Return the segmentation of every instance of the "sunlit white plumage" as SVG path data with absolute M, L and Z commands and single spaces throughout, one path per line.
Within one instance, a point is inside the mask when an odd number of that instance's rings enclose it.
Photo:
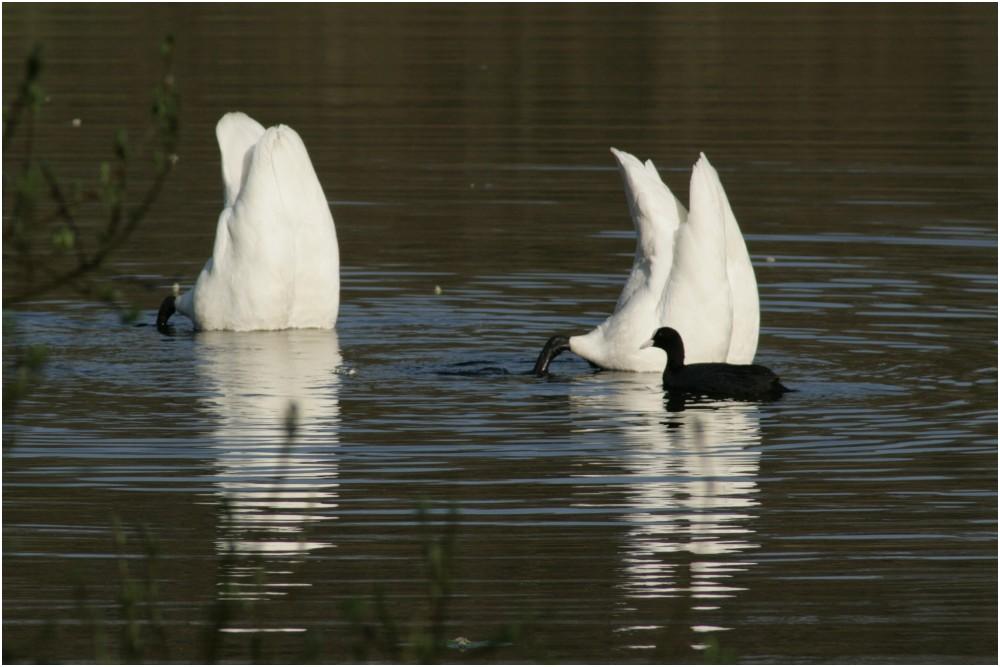
M 225 202 L 218 221 L 213 251 L 192 289 L 176 299 L 176 311 L 190 318 L 198 329 L 243 331 L 335 327 L 339 304 L 339 250 L 333 219 L 325 196 L 301 138 L 292 128 L 280 125 L 266 129 L 242 112 L 227 113 L 217 124 L 216 133 L 221 152 Z
M 620 370 L 651 371 L 661 370 L 665 365 L 665 355 L 659 350 L 638 348 L 651 335 L 642 333 L 657 328 L 660 301 L 670 277 L 677 232 L 686 212 L 662 181 L 652 162 L 643 163 L 628 153 L 611 149 L 619 163 L 625 186 L 626 198 L 637 233 L 636 251 L 632 268 L 611 316 L 588 334 L 569 337 L 569 349 L 601 368 Z
M 708 362 L 751 363 L 756 352 L 759 327 L 759 302 L 755 277 L 743 237 L 717 174 L 703 153 L 692 170 L 689 214 L 660 178 L 651 160 L 644 163 L 624 151 L 611 149 L 619 164 L 625 187 L 626 197 L 637 234 L 634 264 L 612 314 L 590 333 L 568 338 L 568 348 L 597 366 L 612 370 L 663 372 L 667 356 L 659 349 L 639 347 L 658 327 L 669 326 L 680 332 L 689 348 L 687 355 L 690 363 Z

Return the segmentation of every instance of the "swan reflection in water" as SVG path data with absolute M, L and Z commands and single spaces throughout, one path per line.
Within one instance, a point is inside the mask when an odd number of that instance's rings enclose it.
M 622 433 L 619 463 L 627 472 L 624 482 L 628 505 L 622 517 L 627 526 L 620 555 L 624 598 L 636 601 L 670 597 L 685 606 L 678 611 L 695 635 L 725 629 L 708 622 L 712 612 L 741 589 L 733 578 L 753 565 L 743 554 L 758 548 L 752 525 L 757 505 L 760 431 L 758 409 L 756 404 L 724 401 L 666 402 L 657 376 L 634 376 L 618 378 L 615 382 L 598 387 L 581 385 L 571 398 L 577 415 L 584 421 L 611 420 Z M 696 639 L 691 641 L 694 648 L 704 647 Z
M 205 381 L 204 409 L 215 416 L 216 486 L 227 511 L 222 513 L 217 549 L 222 553 L 293 556 L 332 546 L 307 529 L 316 522 L 337 519 L 338 487 L 339 368 L 342 362 L 336 332 L 321 330 L 289 330 L 251 333 L 205 332 L 197 334 L 198 371 Z M 294 435 L 290 435 L 288 419 L 290 412 L 296 417 Z

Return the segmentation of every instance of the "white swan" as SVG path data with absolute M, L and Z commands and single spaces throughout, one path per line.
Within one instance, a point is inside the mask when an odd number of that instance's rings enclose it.
M 590 333 L 574 336 L 552 336 L 539 356 L 533 372 L 545 375 L 552 360 L 567 348 L 602 369 L 662 373 L 667 361 L 663 350 L 639 347 L 660 327 L 669 326 L 680 332 L 685 341 L 692 340 L 687 356 L 691 363 L 710 362 L 749 364 L 755 355 L 759 330 L 759 303 L 756 280 L 743 237 L 717 173 L 702 153 L 692 171 L 689 214 L 663 182 L 651 160 L 643 163 L 628 153 L 611 148 L 623 176 L 627 200 L 638 237 L 633 267 L 611 315 Z
M 339 250 L 333 219 L 325 196 L 300 136 L 292 129 L 281 124 L 266 130 L 246 114 L 237 112 L 225 114 L 217 124 L 216 133 L 222 158 L 225 204 L 218 221 L 213 252 L 192 289 L 176 298 L 167 296 L 160 308 L 156 326 L 163 330 L 174 311 L 189 317 L 198 330 L 274 330 L 296 328 L 334 328 L 339 308 Z

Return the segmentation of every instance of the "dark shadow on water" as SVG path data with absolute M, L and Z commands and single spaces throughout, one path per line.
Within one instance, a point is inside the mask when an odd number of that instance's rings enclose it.
M 748 400 L 717 398 L 712 398 L 684 393 L 664 391 L 664 401 L 667 411 L 677 413 L 690 409 L 717 409 L 728 404 L 752 404 L 757 405 L 777 403 L 785 397 L 779 397 L 763 400 Z M 798 390 L 790 389 L 790 393 Z
M 471 361 L 458 362 L 451 364 L 447 368 L 435 371 L 436 375 L 442 376 L 475 377 L 505 376 L 512 374 L 509 370 L 502 366 L 496 365 L 487 360 L 469 360 Z

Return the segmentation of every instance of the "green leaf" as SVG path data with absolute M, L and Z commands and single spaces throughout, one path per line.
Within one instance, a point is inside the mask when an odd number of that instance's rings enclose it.
M 76 240 L 76 236 L 73 230 L 65 224 L 61 225 L 53 232 L 51 240 L 53 245 L 60 251 L 68 251 L 74 248 Z

